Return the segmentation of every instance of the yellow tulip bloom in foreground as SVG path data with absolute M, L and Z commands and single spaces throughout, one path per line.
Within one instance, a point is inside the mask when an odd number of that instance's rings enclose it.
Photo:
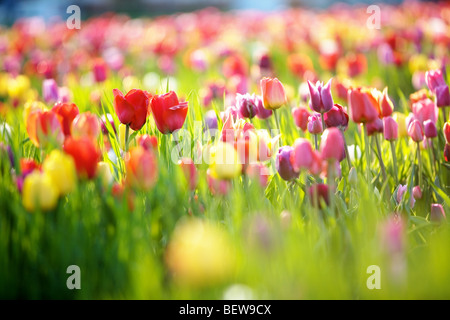
M 75 189 L 77 181 L 76 168 L 72 157 L 66 154 L 59 150 L 53 150 L 50 154 L 45 160 L 43 164 L 43 170 L 51 179 L 54 186 L 57 190 L 59 195 L 65 195 L 69 193 Z
M 170 242 L 167 248 L 165 259 L 168 266 L 174 276 L 174 280 L 180 284 L 194 286 L 214 285 L 226 279 L 231 273 L 234 263 L 232 251 L 229 240 L 226 233 L 220 228 L 210 223 L 197 219 L 182 220 L 177 226 Z
M 49 175 L 38 171 L 34 171 L 25 178 L 23 188 L 23 204 L 26 210 L 30 211 L 40 210 L 47 211 L 52 209 L 56 206 L 58 198 L 58 190 L 55 186 Z

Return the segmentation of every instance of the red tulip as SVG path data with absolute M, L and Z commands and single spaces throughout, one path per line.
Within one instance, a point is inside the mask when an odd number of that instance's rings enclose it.
M 444 130 L 444 136 L 447 144 L 450 144 L 450 121 L 447 121 L 444 125 L 443 132 Z
M 185 121 L 187 115 L 188 107 L 188 102 L 179 102 L 177 95 L 173 90 L 167 93 L 160 95 L 155 95 L 151 100 L 150 106 L 155 120 L 156 125 L 159 131 L 164 134 L 171 133 L 181 128 Z
M 52 109 L 52 111 L 60 116 L 62 120 L 62 126 L 64 134 L 67 137 L 71 135 L 71 128 L 72 122 L 79 113 L 79 110 L 75 103 L 57 103 Z
M 325 123 L 328 128 L 333 127 L 337 127 L 343 130 L 346 130 L 348 126 L 349 117 L 346 111 L 342 106 L 338 104 L 334 104 L 334 105 L 331 110 L 323 114 Z
M 393 112 L 394 107 L 392 102 L 389 97 L 387 93 L 387 86 L 383 91 L 382 95 L 383 96 L 379 97 L 379 102 L 381 115 L 382 117 L 386 117 L 390 116 Z
M 157 180 L 158 174 L 158 168 L 157 159 L 153 152 L 146 150 L 139 146 L 138 147 L 132 148 L 126 156 L 125 162 L 126 172 L 126 180 L 129 185 L 145 191 L 147 191 L 154 186 Z
M 113 89 L 114 99 L 114 108 L 117 115 L 121 123 L 128 125 L 135 131 L 140 130 L 145 123 L 147 116 L 149 112 L 149 103 L 150 97 L 148 93 L 142 90 L 137 89 L 133 89 L 124 96 L 122 92 L 117 89 Z
M 54 143 L 61 146 L 64 140 L 64 135 L 61 123 L 61 117 L 52 111 L 47 111 L 37 110 L 30 113 L 27 119 L 26 128 L 29 135 L 31 141 L 37 146 L 41 146 L 45 148 L 49 143 Z
M 450 162 L 450 144 L 446 144 L 444 148 L 444 159 L 446 162 Z
M 77 172 L 79 177 L 84 178 L 92 179 L 96 174 L 97 168 L 97 164 L 100 159 L 101 155 L 97 147 L 92 140 L 87 137 L 73 138 L 75 137 L 70 137 L 66 139 L 63 148 L 67 154 L 71 155 L 74 160 Z
M 350 116 L 353 121 L 357 123 L 362 123 L 371 122 L 377 119 L 379 115 L 379 105 L 377 100 L 373 96 L 369 90 L 360 88 L 354 89 L 348 89 L 348 100 L 350 111 Z

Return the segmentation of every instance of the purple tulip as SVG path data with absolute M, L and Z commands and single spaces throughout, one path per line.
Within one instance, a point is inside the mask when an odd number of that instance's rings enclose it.
M 205 121 L 206 129 L 211 130 L 218 129 L 218 122 L 216 114 L 214 110 L 210 110 L 205 113 Z
M 247 118 L 251 119 L 255 116 L 257 112 L 257 108 L 255 102 L 255 94 L 251 95 L 247 93 L 245 94 L 239 94 L 239 92 L 236 96 L 236 107 L 239 111 L 240 114 L 242 118 Z
M 430 120 L 426 120 L 424 123 L 424 132 L 426 137 L 429 138 L 433 138 L 437 137 L 438 131 L 437 133 L 437 128 L 434 122 Z
M 55 102 L 59 101 L 58 100 L 59 94 L 59 90 L 56 81 L 53 79 L 47 79 L 43 81 L 43 86 L 42 90 L 44 101 L 48 103 Z
M 255 103 L 257 110 L 256 116 L 260 119 L 266 119 L 272 115 L 272 110 L 264 108 L 263 101 L 262 97 L 258 95 L 255 95 Z
M 323 82 L 318 81 L 315 86 L 308 79 L 308 83 L 310 94 L 310 101 L 309 103 L 311 110 L 315 111 L 319 113 L 323 113 L 327 112 L 331 110 L 334 104 L 333 99 L 331 93 L 331 78 L 326 85 L 323 85 Z
M 290 146 L 283 146 L 278 150 L 278 154 L 276 156 L 276 168 L 281 178 L 287 181 L 293 180 L 293 179 L 297 178 L 299 174 L 295 171 L 291 163 L 291 155 L 294 149 Z
M 440 86 L 436 87 L 435 91 L 436 99 L 436 103 L 437 107 L 445 107 L 450 106 L 450 93 L 448 85 L 442 85 L 444 86 Z

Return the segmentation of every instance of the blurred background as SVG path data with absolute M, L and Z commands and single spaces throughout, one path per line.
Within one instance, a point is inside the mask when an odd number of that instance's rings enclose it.
M 45 18 L 47 20 L 56 17 L 64 19 L 70 15 L 66 13 L 67 7 L 71 5 L 78 5 L 81 10 L 82 19 L 110 11 L 127 14 L 132 17 L 147 16 L 151 16 L 181 12 L 191 11 L 210 6 L 216 7 L 222 10 L 253 9 L 268 11 L 279 10 L 289 7 L 297 7 L 302 6 L 316 8 L 326 8 L 339 2 L 338 1 L 326 0 L 129 0 L 125 1 L 121 0 L 60 0 L 56 1 L 52 0 L 0 0 L 0 25 L 9 25 L 19 18 L 23 17 L 38 16 Z M 340 3 L 355 4 L 373 4 L 377 2 L 396 4 L 403 2 L 402 0 L 382 0 L 378 1 L 368 0 L 341 0 Z

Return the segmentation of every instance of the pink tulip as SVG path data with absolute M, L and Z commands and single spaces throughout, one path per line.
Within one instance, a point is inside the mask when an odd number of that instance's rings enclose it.
M 320 134 L 323 132 L 323 128 L 321 119 L 321 115 L 318 113 L 316 113 L 308 117 L 308 122 L 307 126 L 308 130 L 311 134 Z
M 415 186 L 412 191 L 414 199 L 416 199 L 417 200 L 422 198 L 422 192 L 420 186 Z
M 396 199 L 398 204 L 400 204 L 402 200 L 404 195 L 406 192 L 408 188 L 407 185 L 402 185 L 400 184 L 397 189 Z M 411 194 L 409 204 L 411 208 L 413 208 L 415 203 L 415 198 Z
M 322 135 L 320 147 L 322 158 L 325 160 L 338 160 L 342 159 L 342 155 L 344 148 L 344 141 L 343 136 L 340 130 L 336 128 L 327 128 Z
M 430 221 L 436 222 L 440 222 L 446 219 L 445 211 L 444 210 L 442 205 L 440 204 L 432 204 L 431 207 L 430 217 Z
M 422 141 L 424 138 L 424 136 L 422 126 L 418 120 L 413 120 L 409 126 L 408 129 L 408 134 L 412 139 L 413 141 L 418 142 Z
M 435 89 L 440 86 L 446 85 L 442 72 L 442 70 L 438 69 L 436 70 L 431 70 L 426 72 L 425 76 L 425 80 L 428 87 L 432 92 L 435 92 Z
M 448 85 L 444 85 L 442 86 L 436 87 L 435 91 L 436 99 L 436 103 L 437 107 L 445 107 L 450 106 L 450 93 Z
M 280 81 L 276 78 L 266 78 L 266 77 L 260 80 L 260 84 L 261 94 L 263 98 L 264 108 L 272 110 L 277 109 L 286 104 L 287 100 L 284 87 Z
M 313 163 L 314 159 L 313 154 L 313 150 L 309 140 L 302 138 L 298 138 L 293 145 L 293 151 L 291 155 L 290 161 L 294 170 L 294 171 L 298 172 L 303 169 L 309 170 Z
M 397 122 L 391 117 L 390 116 L 383 118 L 383 131 L 385 139 L 389 141 L 393 141 L 398 139 L 398 126 Z
M 412 104 L 412 111 L 416 119 L 420 121 L 422 125 L 426 120 L 430 120 L 436 123 L 438 118 L 438 109 L 433 101 L 427 98 L 419 101 Z

